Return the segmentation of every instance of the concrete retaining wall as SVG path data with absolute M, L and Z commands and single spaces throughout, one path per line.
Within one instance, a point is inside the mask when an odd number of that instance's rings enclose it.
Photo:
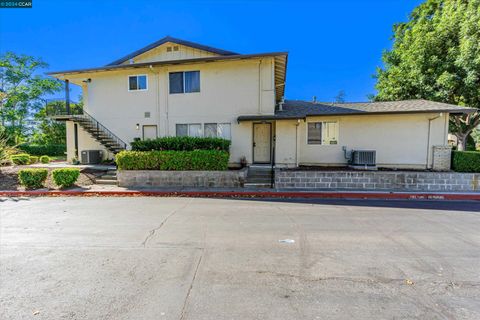
M 186 187 L 242 187 L 246 177 L 247 169 L 240 170 L 216 171 L 167 171 L 145 170 L 119 170 L 117 173 L 118 184 L 122 187 Z
M 345 189 L 368 190 L 422 191 L 480 191 L 480 173 L 428 172 L 362 172 L 340 171 L 307 171 L 277 170 L 275 174 L 275 185 L 277 189 Z

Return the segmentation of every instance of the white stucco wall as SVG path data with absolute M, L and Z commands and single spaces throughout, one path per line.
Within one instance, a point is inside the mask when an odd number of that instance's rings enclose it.
M 86 150 L 103 150 L 103 159 L 113 159 L 113 154 L 109 152 L 106 148 L 97 141 L 87 132 L 78 124 L 78 149 L 79 151 L 78 158 L 79 161 L 81 157 L 81 151 Z M 75 153 L 74 127 L 74 121 L 66 121 L 66 129 L 67 137 L 66 135 L 67 155 L 67 161 L 71 162 L 75 158 L 78 156 Z
M 175 124 L 190 123 L 230 123 L 232 140 L 231 155 L 231 162 L 239 162 L 240 157 L 245 156 L 250 163 L 252 156 L 252 125 L 247 123 L 238 124 L 236 120 L 239 115 L 264 114 L 274 114 L 275 96 L 273 73 L 273 57 L 266 58 L 159 67 L 138 69 L 126 71 L 103 72 L 87 74 L 71 78 L 72 82 L 81 84 L 83 79 L 93 79 L 87 85 L 83 84 L 85 104 L 85 110 L 101 123 L 127 143 L 142 135 L 142 125 L 158 125 L 158 136 L 175 136 Z M 182 71 L 195 71 L 200 70 L 200 93 L 169 94 L 169 72 Z M 148 75 L 148 88 L 144 91 L 128 91 L 128 75 Z M 145 118 L 145 112 L 150 112 L 150 118 Z M 136 129 L 138 123 L 140 131 Z
M 298 143 L 295 147 L 295 133 L 297 121 L 293 120 L 277 121 L 276 152 L 276 163 L 281 166 L 296 166 L 295 160 L 298 156 L 298 165 L 343 165 L 347 163 L 341 146 L 346 146 L 348 151 L 365 149 L 377 151 L 377 165 L 383 167 L 414 168 L 425 168 L 427 164 L 427 143 L 429 152 L 428 163 L 432 165 L 432 146 L 447 144 L 448 124 L 448 114 L 443 113 L 441 117 L 431 121 L 430 143 L 428 143 L 428 135 L 429 119 L 437 117 L 438 113 L 404 115 L 381 115 L 329 117 L 309 117 L 306 123 L 302 120 L 298 125 Z M 316 121 L 338 121 L 339 129 L 338 145 L 307 145 L 307 123 Z M 295 151 L 298 147 L 297 157 Z

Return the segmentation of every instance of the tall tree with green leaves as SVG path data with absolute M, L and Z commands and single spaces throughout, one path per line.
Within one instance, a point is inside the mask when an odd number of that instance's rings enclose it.
M 41 59 L 26 55 L 19 55 L 12 52 L 8 52 L 0 56 L 0 123 L 5 127 L 7 135 L 17 143 L 21 142 L 25 137 L 28 127 L 27 121 L 41 108 L 44 103 L 42 96 L 56 92 L 61 89 L 61 83 L 57 80 L 51 79 L 38 74 L 41 69 L 48 67 Z
M 408 21 L 394 25 L 393 48 L 383 54 L 384 68 L 378 68 L 376 73 L 377 81 L 376 85 L 377 93 L 374 100 L 381 101 L 411 99 L 424 99 L 466 106 L 480 109 L 480 0 L 428 0 L 413 10 Z M 480 123 L 480 110 L 472 114 L 451 118 L 450 125 L 450 131 L 458 137 L 458 150 L 464 150 L 468 136 Z

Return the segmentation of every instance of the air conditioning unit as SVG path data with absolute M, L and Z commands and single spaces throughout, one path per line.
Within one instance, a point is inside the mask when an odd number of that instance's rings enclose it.
M 374 150 L 353 150 L 352 153 L 351 164 L 354 166 L 376 166 L 376 151 Z
M 81 151 L 81 164 L 97 164 L 101 162 L 102 160 L 102 151 L 100 150 L 85 150 Z

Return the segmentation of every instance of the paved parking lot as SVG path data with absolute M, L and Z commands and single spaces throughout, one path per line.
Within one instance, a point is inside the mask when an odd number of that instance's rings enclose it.
M 0 199 L 0 319 L 334 319 L 480 319 L 480 207 L 478 203 L 460 202 L 351 201 L 343 200 L 290 202 L 284 201 L 171 198 L 25 198 L 27 199 Z

